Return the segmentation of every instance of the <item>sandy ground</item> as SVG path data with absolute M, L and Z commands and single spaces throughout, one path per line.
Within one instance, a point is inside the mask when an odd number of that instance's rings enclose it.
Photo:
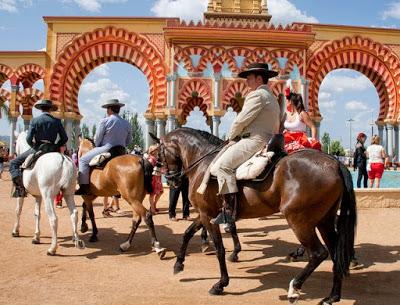
M 306 262 L 286 263 L 284 259 L 287 253 L 293 250 L 297 244 L 294 234 L 289 230 L 285 220 L 279 215 L 269 217 L 264 220 L 247 220 L 238 222 L 238 229 L 243 251 L 239 254 L 240 262 L 227 264 L 231 280 L 223 296 L 210 296 L 207 291 L 219 278 L 218 264 L 214 253 L 204 254 L 200 252 L 200 238 L 197 234 L 189 246 L 184 273 L 174 276 L 172 271 L 182 234 L 189 224 L 189 221 L 169 222 L 167 212 L 167 191 L 158 205 L 162 212 L 155 217 L 156 230 L 161 244 L 169 250 L 162 261 L 151 251 L 149 233 L 145 226 L 141 225 L 134 239 L 134 245 L 128 252 L 121 254 L 118 245 L 126 239 L 130 228 L 130 212 L 128 204 L 121 202 L 124 213 L 112 218 L 102 218 L 100 199 L 95 210 L 99 232 L 99 242 L 88 243 L 90 232 L 81 235 L 87 246 L 84 250 L 74 249 L 71 239 L 71 231 L 67 207 L 57 211 L 59 222 L 59 247 L 56 257 L 45 256 L 50 242 L 50 232 L 46 214 L 42 211 L 42 245 L 31 245 L 31 239 L 34 231 L 33 198 L 27 198 L 23 211 L 20 238 L 10 237 L 14 219 L 15 202 L 9 198 L 10 181 L 0 181 L 1 208 L 0 213 L 0 304 L 188 304 L 192 305 L 203 304 L 288 304 L 286 297 L 288 283 L 304 266 Z M 359 220 L 357 240 L 357 254 L 364 267 L 354 271 L 344 282 L 341 304 L 376 305 L 400 305 L 400 266 L 399 209 L 361 209 L 359 213 Z M 331 288 L 331 262 L 327 260 L 317 269 L 303 286 L 303 295 L 298 304 L 317 304 L 319 300 L 328 295 Z M 225 233 L 224 240 L 228 255 L 232 249 L 232 240 Z M 81 199 L 76 196 L 76 203 L 81 207 Z M 179 208 L 177 217 L 182 217 Z

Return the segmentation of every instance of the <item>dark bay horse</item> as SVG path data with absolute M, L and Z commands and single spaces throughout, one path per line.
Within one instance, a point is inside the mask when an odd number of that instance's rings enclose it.
M 151 237 L 151 245 L 156 253 L 162 258 L 165 254 L 165 249 L 161 248 L 156 236 L 152 215 L 143 205 L 143 201 L 147 193 L 145 188 L 144 175 L 144 169 L 140 163 L 141 157 L 133 155 L 123 155 L 114 158 L 107 163 L 104 169 L 92 169 L 90 175 L 90 190 L 93 195 L 87 196 L 82 196 L 84 200 L 81 231 L 85 233 L 88 229 L 86 222 L 86 214 L 85 209 L 87 209 L 92 225 L 92 234 L 90 241 L 97 241 L 97 228 L 93 208 L 93 201 L 99 196 L 112 196 L 120 194 L 131 206 L 133 214 L 131 231 L 126 241 L 120 245 L 120 251 L 127 251 L 130 247 L 136 231 L 140 224 L 143 218 L 150 231 Z M 94 147 L 92 143 L 89 139 L 82 139 L 79 149 L 80 155 L 83 155 Z
M 278 162 L 273 174 L 262 182 L 238 181 L 240 208 L 238 214 L 239 218 L 257 218 L 280 212 L 285 216 L 289 225 L 308 253 L 309 261 L 305 268 L 289 283 L 288 298 L 292 303 L 298 300 L 300 290 L 304 282 L 329 254 L 333 262 L 333 285 L 330 295 L 322 300 L 320 304 L 331 304 L 340 300 L 341 296 L 342 279 L 348 273 L 349 265 L 354 249 L 354 238 L 356 222 L 356 204 L 351 175 L 345 166 L 330 156 L 314 150 L 302 150 L 285 157 Z M 222 141 L 208 133 L 188 128 L 180 128 L 169 133 L 161 139 L 159 156 L 167 173 L 166 177 L 173 182 L 177 182 L 183 170 L 190 182 L 189 195 L 190 201 L 199 212 L 201 224 L 207 228 L 213 239 L 217 252 L 221 275 L 219 281 L 213 285 L 209 292 L 215 295 L 220 294 L 229 283 L 229 279 L 225 259 L 225 252 L 219 226 L 210 223 L 210 219 L 217 215 L 223 202 L 217 195 L 218 186 L 215 180 L 210 181 L 204 196 L 196 192 L 209 165 L 215 155 L 210 155 L 200 162 L 195 162 L 220 145 Z M 174 268 L 175 272 L 183 270 L 184 253 L 179 253 Z M 184 243 L 188 242 L 196 229 L 193 224 L 193 229 L 185 232 Z M 328 250 L 323 245 L 317 236 L 316 229 L 318 229 Z

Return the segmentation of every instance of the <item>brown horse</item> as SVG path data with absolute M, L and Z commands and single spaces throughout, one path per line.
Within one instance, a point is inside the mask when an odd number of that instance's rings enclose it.
M 151 237 L 151 245 L 154 251 L 162 258 L 165 256 L 165 249 L 161 248 L 156 236 L 152 215 L 142 204 L 146 194 L 144 178 L 144 170 L 141 164 L 141 157 L 133 155 L 123 155 L 114 158 L 107 163 L 104 169 L 92 169 L 90 175 L 90 191 L 92 195 L 88 196 L 82 196 L 84 201 L 81 230 L 84 234 L 88 229 L 86 222 L 86 214 L 85 209 L 87 209 L 92 225 L 92 235 L 90 238 L 91 243 L 97 241 L 97 233 L 98 233 L 93 210 L 93 202 L 97 196 L 112 196 L 120 194 L 131 206 L 133 214 L 131 231 L 126 241 L 120 245 L 120 251 L 127 251 L 130 247 L 136 231 L 143 218 L 150 231 Z M 93 148 L 93 143 L 87 139 L 83 139 L 80 144 L 79 151 L 79 156 L 83 155 Z
M 238 181 L 240 208 L 238 218 L 256 218 L 280 212 L 284 215 L 295 234 L 308 253 L 309 261 L 305 268 L 289 283 L 288 299 L 292 302 L 297 301 L 302 284 L 329 254 L 333 262 L 333 287 L 330 295 L 322 300 L 320 304 L 331 304 L 340 300 L 342 279 L 348 273 L 349 265 L 354 249 L 354 240 L 356 217 L 355 199 L 351 175 L 345 166 L 330 156 L 314 150 L 303 150 L 282 158 L 277 164 L 273 174 L 262 182 Z M 197 161 L 220 145 L 222 141 L 208 133 L 186 128 L 181 128 L 171 132 L 162 138 L 159 155 L 170 181 L 177 183 L 183 172 L 190 180 L 189 196 L 191 202 L 199 212 L 201 224 L 206 226 L 212 236 L 217 252 L 221 275 L 220 279 L 210 290 L 211 295 L 221 294 L 229 282 L 225 259 L 225 252 L 219 226 L 210 223 L 210 219 L 217 215 L 223 202 L 217 195 L 217 184 L 215 180 L 210 181 L 204 196 L 196 192 L 202 180 L 205 171 L 215 155 L 209 155 L 201 161 Z M 178 255 L 173 271 L 178 272 L 183 270 L 184 252 L 186 248 L 182 246 L 182 252 Z M 184 242 L 188 242 L 195 229 L 194 225 L 192 229 L 185 232 Z M 318 229 L 328 249 L 323 246 L 316 233 Z

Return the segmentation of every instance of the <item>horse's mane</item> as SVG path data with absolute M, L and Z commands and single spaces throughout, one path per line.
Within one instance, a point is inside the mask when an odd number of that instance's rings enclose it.
M 180 129 L 183 129 L 191 134 L 195 135 L 195 136 L 199 135 L 200 136 L 206 140 L 211 144 L 216 145 L 220 145 L 224 141 L 208 132 L 202 130 L 198 130 L 191 128 L 187 127 L 183 127 Z

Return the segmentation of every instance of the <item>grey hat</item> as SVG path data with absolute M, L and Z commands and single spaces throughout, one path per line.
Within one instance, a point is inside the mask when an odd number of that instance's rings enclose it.
M 53 104 L 53 101 L 47 99 L 43 99 L 35 104 L 34 107 L 41 110 L 44 108 L 50 108 L 50 111 L 56 111 L 58 109 L 57 105 Z
M 111 107 L 113 106 L 117 106 L 122 107 L 126 105 L 122 103 L 120 103 L 118 99 L 111 99 L 107 101 L 100 107 L 105 108 Z
M 269 65 L 266 63 L 251 63 L 250 65 L 249 63 L 247 70 L 245 70 L 243 71 L 238 74 L 238 77 L 243 78 L 247 78 L 247 76 L 251 74 L 256 72 L 259 73 L 266 75 L 269 78 L 276 77 L 278 74 L 278 72 L 269 69 Z

